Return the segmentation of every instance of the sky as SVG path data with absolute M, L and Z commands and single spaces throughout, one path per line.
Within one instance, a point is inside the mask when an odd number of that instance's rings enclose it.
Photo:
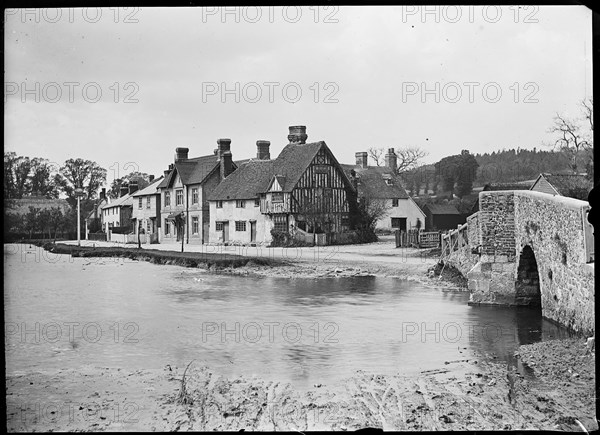
M 583 6 L 463 7 L 319 7 L 148 8 L 10 9 L 5 12 L 5 150 L 29 157 L 44 157 L 57 164 L 78 157 L 94 161 L 108 170 L 107 183 L 134 170 L 159 175 L 173 162 L 175 147 L 188 147 L 190 157 L 212 154 L 218 138 L 230 138 L 234 161 L 256 156 L 256 140 L 271 140 L 271 158 L 275 158 L 287 143 L 288 125 L 306 125 L 309 142 L 324 140 L 341 163 L 354 163 L 355 153 L 372 147 L 385 148 L 422 147 L 428 154 L 423 162 L 432 163 L 467 148 L 472 153 L 492 152 L 504 148 L 539 148 L 553 140 L 548 131 L 554 115 L 580 116 L 578 102 L 592 95 L 592 12 Z

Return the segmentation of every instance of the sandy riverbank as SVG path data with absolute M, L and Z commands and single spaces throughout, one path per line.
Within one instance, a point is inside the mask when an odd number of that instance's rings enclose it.
M 551 430 L 582 431 L 581 425 L 590 431 L 598 428 L 595 416 L 595 354 L 587 352 L 584 341 L 578 339 L 553 341 L 520 347 L 519 355 L 531 368 L 519 372 L 517 368 L 483 359 L 448 361 L 444 366 L 413 376 L 385 376 L 361 372 L 337 385 L 317 385 L 309 391 L 299 392 L 289 385 L 256 378 L 225 379 L 198 362 L 192 363 L 185 375 L 185 389 L 181 390 L 184 367 L 166 367 L 161 370 L 139 370 L 131 372 L 119 369 L 86 367 L 80 370 L 7 374 L 7 427 L 9 431 L 58 431 L 241 430 L 352 430 L 373 426 L 387 430 Z

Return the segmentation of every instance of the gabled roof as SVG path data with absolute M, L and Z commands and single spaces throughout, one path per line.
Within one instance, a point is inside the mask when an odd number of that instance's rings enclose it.
M 250 160 L 243 164 L 222 181 L 213 191 L 209 196 L 208 200 L 251 199 L 256 197 L 267 190 L 273 174 L 274 161 L 270 160 Z
M 155 180 L 150 184 L 148 186 L 141 190 L 139 190 L 133 193 L 133 197 L 149 195 L 158 193 L 157 188 L 163 177 L 161 176 L 160 178 Z
M 114 207 L 117 207 L 133 205 L 133 199 L 132 194 L 127 193 L 129 194 L 127 194 L 116 199 L 110 203 L 107 204 L 101 207 L 101 209 L 106 209 Z
M 409 196 L 403 187 L 401 178 L 387 167 L 383 166 L 368 166 L 364 168 L 359 165 L 351 165 L 345 164 L 341 165 L 350 178 L 353 169 L 358 177 L 358 192 L 359 196 L 364 197 L 382 199 L 408 199 Z M 390 184 L 385 180 L 391 180 Z
M 329 151 L 332 159 L 337 164 L 334 156 L 328 149 L 325 142 L 321 141 L 306 144 L 292 143 L 287 145 L 275 160 L 257 160 L 253 159 L 242 165 L 217 186 L 208 200 L 220 200 L 256 198 L 258 194 L 266 192 L 270 186 L 274 177 L 282 187 L 282 192 L 291 192 L 307 169 L 319 151 L 324 147 Z M 352 188 L 351 182 L 347 180 L 348 186 Z
M 593 186 L 592 182 L 583 174 L 556 174 L 542 173 L 535 182 L 534 185 L 538 182 L 540 178 L 544 177 L 561 196 L 573 196 L 573 193 L 578 193 L 586 191 L 588 192 L 592 190 Z
M 183 184 L 185 185 L 202 183 L 207 176 L 219 165 L 219 161 L 214 153 L 213 155 L 203 156 L 175 162 L 174 165 L 174 170 L 170 171 L 160 184 L 156 187 L 160 189 L 169 187 L 172 183 L 175 173 L 179 174 Z M 238 166 L 233 161 L 233 167 L 235 168 Z
M 274 161 L 274 175 L 280 176 L 284 177 L 284 183 L 281 187 L 283 192 L 291 192 L 298 182 L 322 146 L 326 146 L 324 141 L 302 144 L 296 143 L 288 144 Z
M 460 214 L 456 207 L 450 204 L 428 204 L 423 207 L 428 209 L 431 214 L 438 215 L 460 215 Z

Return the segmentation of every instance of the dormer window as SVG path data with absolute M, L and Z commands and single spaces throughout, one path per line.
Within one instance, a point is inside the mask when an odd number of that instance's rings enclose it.
M 390 179 L 386 179 L 385 182 L 386 180 L 386 184 L 391 186 L 392 184 L 393 186 L 393 181 Z

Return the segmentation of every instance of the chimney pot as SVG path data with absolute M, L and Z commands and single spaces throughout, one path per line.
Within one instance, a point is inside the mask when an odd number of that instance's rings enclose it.
M 106 198 L 106 188 L 102 188 L 100 195 L 100 200 L 105 200 Z
M 256 142 L 257 146 L 257 159 L 262 160 L 270 160 L 270 141 L 264 140 L 259 140 Z
M 308 137 L 306 133 L 306 126 L 289 126 L 289 133 L 288 137 L 289 143 L 294 143 L 305 144 Z
M 226 151 L 230 151 L 230 149 L 231 139 L 227 138 L 222 138 L 217 140 L 217 144 L 218 146 L 216 151 L 217 159 L 220 160 L 221 158 L 221 154 Z
M 183 160 L 187 160 L 188 158 L 189 148 L 182 147 L 178 147 L 177 149 L 176 147 L 176 157 L 175 161 Z
M 356 152 L 355 155 L 356 161 L 356 165 L 361 167 L 362 168 L 366 168 L 368 165 L 368 153 L 366 152 Z

